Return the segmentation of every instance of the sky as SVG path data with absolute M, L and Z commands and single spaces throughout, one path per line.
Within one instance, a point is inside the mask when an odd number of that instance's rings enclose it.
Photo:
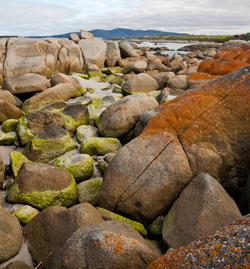
M 97 0 L 91 1 L 79 0 L 0 0 L 0 36 L 8 35 L 29 36 L 34 36 L 53 35 L 74 32 L 78 32 L 83 29 L 89 31 L 97 29 L 111 30 L 117 28 L 127 28 L 135 30 L 159 30 L 169 32 L 173 32 L 195 34 L 208 34 L 212 35 L 219 34 L 240 34 L 250 32 L 250 0 L 170 0 Z

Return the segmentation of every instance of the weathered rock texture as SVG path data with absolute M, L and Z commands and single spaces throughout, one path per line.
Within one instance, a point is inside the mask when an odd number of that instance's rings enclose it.
M 185 268 L 248 268 L 250 265 L 250 248 L 249 244 L 250 238 L 250 215 L 247 215 L 236 221 L 232 224 L 220 230 L 213 234 L 191 243 L 187 246 L 176 249 L 166 254 L 155 261 L 146 268 L 151 269 Z
M 33 73 L 42 75 L 48 78 L 58 72 L 66 73 L 73 72 L 81 72 L 83 68 L 83 58 L 79 46 L 72 41 L 65 39 L 48 38 L 44 39 L 24 38 L 11 38 L 7 40 L 7 46 L 5 51 L 0 58 L 0 63 L 3 62 L 3 78 L 28 73 Z M 5 61 L 3 59 L 6 54 Z
M 150 249 L 143 237 L 127 223 L 118 221 L 108 221 L 100 223 L 84 228 L 78 229 L 68 240 L 64 245 L 55 260 L 55 264 L 53 264 L 53 268 L 69 268 L 73 269 L 80 268 L 126 268 L 144 268 L 149 264 L 151 260 L 158 256 L 154 251 Z
M 182 192 L 179 198 L 175 201 L 164 222 L 162 233 L 165 243 L 172 248 L 178 248 L 210 234 L 230 224 L 237 219 L 241 217 L 241 214 L 234 200 L 230 197 L 219 183 L 212 177 L 206 174 L 200 174 L 194 178 Z
M 167 212 L 177 196 L 194 176 L 202 172 L 207 173 L 223 184 L 234 177 L 243 178 L 247 177 L 249 173 L 250 147 L 250 65 L 237 71 L 216 79 L 197 90 L 188 92 L 184 95 L 166 103 L 161 106 L 162 112 L 151 120 L 142 134 L 123 147 L 113 159 L 109 165 L 104 178 L 102 191 L 99 201 L 100 205 L 113 211 L 119 211 L 129 215 L 136 220 L 145 221 L 153 220 L 157 216 Z

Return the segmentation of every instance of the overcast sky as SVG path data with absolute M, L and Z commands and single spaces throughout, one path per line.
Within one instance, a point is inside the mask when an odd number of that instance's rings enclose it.
M 160 0 L 95 0 L 91 1 L 77 0 L 0 0 L 0 35 L 19 35 L 23 36 L 36 35 L 49 35 L 60 34 L 78 31 L 82 29 L 85 30 L 102 29 L 109 30 L 116 28 L 128 28 L 136 30 L 158 30 L 194 34 L 238 34 L 250 32 L 250 0 Z

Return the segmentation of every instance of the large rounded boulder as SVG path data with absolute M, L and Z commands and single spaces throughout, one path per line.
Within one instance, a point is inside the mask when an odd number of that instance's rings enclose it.
M 232 178 L 244 179 L 249 175 L 250 145 L 250 108 L 249 104 L 250 98 L 249 92 L 250 80 L 250 65 L 237 71 L 216 79 L 199 89 L 187 92 L 186 94 L 164 104 L 159 108 L 162 112 L 150 120 L 143 133 L 122 148 L 112 160 L 107 169 L 104 178 L 103 186 L 99 201 L 100 205 L 113 211 L 122 212 L 139 221 L 151 221 L 157 216 L 166 213 L 180 193 L 195 175 L 203 172 L 212 176 L 223 185 Z

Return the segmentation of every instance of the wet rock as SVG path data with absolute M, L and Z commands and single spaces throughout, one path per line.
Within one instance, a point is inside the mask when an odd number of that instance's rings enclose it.
M 12 185 L 8 191 L 6 196 L 6 200 L 12 203 L 21 203 L 28 204 L 39 209 L 43 209 L 55 205 L 61 205 L 67 207 L 71 206 L 75 203 L 76 199 L 76 184 L 74 179 L 69 172 L 64 169 L 58 168 L 53 167 L 47 164 L 39 163 L 26 162 L 21 165 L 20 171 L 17 177 Z

